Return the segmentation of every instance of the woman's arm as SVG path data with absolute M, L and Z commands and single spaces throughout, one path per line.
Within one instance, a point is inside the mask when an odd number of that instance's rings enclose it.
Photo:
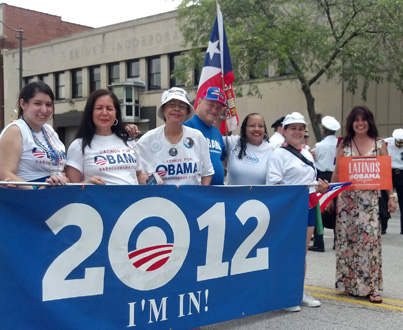
M 205 176 L 201 178 L 201 185 L 210 185 L 212 180 L 212 176 Z
M 21 132 L 18 126 L 14 125 L 9 127 L 2 137 L 0 141 L 0 181 L 17 181 L 24 182 L 24 180 L 17 175 L 18 167 L 20 160 L 22 152 L 22 137 Z M 32 189 L 32 186 L 19 186 L 16 188 L 23 189 Z
M 81 172 L 75 168 L 67 165 L 66 168 L 66 175 L 70 182 L 75 183 L 79 183 L 83 182 L 83 176 Z
M 146 181 L 148 177 L 149 176 L 141 171 L 136 171 L 137 179 L 139 184 L 142 185 L 146 185 Z
M 340 144 L 337 149 L 336 154 L 336 161 L 335 168 L 333 172 L 332 179 L 331 177 L 331 182 L 338 182 L 339 180 L 339 158 L 343 156 L 343 148 L 341 144 Z
M 394 193 L 393 192 L 393 187 L 391 190 L 387 190 L 388 196 L 389 196 L 388 201 L 388 211 L 391 213 L 395 212 L 397 205 L 396 207 L 396 202 Z M 388 156 L 387 144 L 385 143 L 382 144 L 382 145 L 380 154 L 383 156 Z

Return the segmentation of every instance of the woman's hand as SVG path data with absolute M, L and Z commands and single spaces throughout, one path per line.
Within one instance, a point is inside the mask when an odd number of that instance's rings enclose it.
M 128 124 L 125 128 L 126 131 L 131 138 L 134 138 L 140 134 L 141 132 L 138 128 L 138 126 L 134 124 Z
M 6 184 L 4 185 L 0 185 L 0 187 L 10 188 L 17 189 L 18 189 L 18 185 L 10 184 Z M 12 181 L 8 178 L 5 178 L 3 181 L 10 182 L 8 181 Z
M 65 185 L 67 183 L 69 183 L 69 179 L 65 176 L 63 174 L 63 177 L 56 176 L 52 176 L 46 179 L 46 182 L 52 185 L 52 186 Z
M 317 191 L 323 194 L 324 193 L 329 189 L 329 182 L 327 180 L 323 180 L 319 178 L 318 181 Z
M 326 210 L 330 212 L 331 213 L 335 212 L 334 211 L 334 201 L 333 199 L 329 201 L 326 207 Z
M 101 178 L 97 176 L 94 176 L 90 178 L 90 179 L 83 182 L 85 184 L 91 184 L 100 185 L 104 185 L 106 184 L 104 180 Z
M 393 196 L 394 197 L 389 197 L 388 202 L 388 211 L 391 213 L 395 212 L 397 207 L 396 204 L 395 197 Z

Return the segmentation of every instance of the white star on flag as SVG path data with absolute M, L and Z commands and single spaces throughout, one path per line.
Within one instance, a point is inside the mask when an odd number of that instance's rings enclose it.
M 218 46 L 219 40 L 218 40 L 214 42 L 209 41 L 207 52 L 208 53 L 209 53 L 210 59 L 211 61 L 214 55 L 215 54 L 220 54 L 220 49 L 219 51 Z

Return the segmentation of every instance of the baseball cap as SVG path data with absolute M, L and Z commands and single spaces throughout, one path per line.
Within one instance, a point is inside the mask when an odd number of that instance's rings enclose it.
M 224 92 L 221 88 L 217 87 L 210 87 L 203 93 L 201 98 L 208 100 L 215 101 L 217 101 L 223 104 L 224 105 L 226 105 L 226 97 Z
M 287 115 L 283 121 L 282 126 L 284 127 L 291 124 L 298 123 L 304 124 L 307 125 L 303 115 L 298 112 L 292 112 L 292 113 Z
M 166 91 L 162 94 L 161 100 L 161 104 L 158 109 L 157 112 L 157 116 L 162 119 L 165 120 L 164 115 L 163 117 L 162 109 L 163 105 L 173 99 L 181 101 L 187 104 L 188 106 L 188 112 L 185 121 L 187 121 L 191 119 L 195 113 L 194 108 L 190 102 L 190 100 L 189 96 L 185 90 L 181 88 L 176 87 L 172 87 L 172 88 Z
M 392 136 L 395 140 L 399 140 L 397 141 L 403 140 L 403 129 L 401 128 L 397 129 L 395 129 L 392 134 Z
M 321 122 L 323 126 L 327 129 L 331 131 L 336 131 L 340 129 L 340 124 L 334 117 L 330 116 L 326 116 L 324 117 L 323 117 Z
M 271 126 L 273 128 L 277 128 L 277 127 L 282 125 L 282 123 L 285 118 L 285 116 L 282 116 L 282 117 L 276 120 Z

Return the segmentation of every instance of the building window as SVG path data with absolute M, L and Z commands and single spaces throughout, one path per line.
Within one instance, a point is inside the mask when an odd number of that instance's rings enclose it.
M 201 77 L 201 73 L 203 69 L 204 65 L 205 58 L 207 49 L 205 47 L 200 53 L 197 59 L 196 60 L 194 72 L 194 85 L 197 86 L 198 86 Z
M 148 61 L 148 89 L 151 90 L 161 89 L 161 61 L 159 56 L 157 57 L 149 58 Z
M 30 77 L 25 77 L 24 80 L 25 85 L 26 85 L 37 80 L 34 79 L 36 78 L 32 76 Z
M 249 73 L 249 79 L 259 79 L 268 78 L 269 76 L 269 67 L 268 67 L 266 54 L 262 55 L 264 56 L 259 57 L 255 57 L 253 61 L 253 65 Z
M 101 88 L 101 71 L 100 66 L 93 66 L 95 67 L 90 67 L 89 73 L 90 71 L 90 92 L 92 92 L 96 90 Z
M 83 91 L 82 80 L 82 70 L 80 69 L 75 69 L 77 70 L 72 70 L 72 97 L 75 98 L 80 98 L 83 96 L 82 89 Z
M 113 84 L 111 83 L 116 83 L 120 81 L 120 70 L 119 63 L 112 63 L 108 65 L 109 73 L 109 85 Z
M 65 72 L 59 72 L 55 74 L 56 88 L 56 100 L 64 100 L 65 98 Z
M 40 81 L 44 82 L 45 84 L 49 85 L 50 81 L 49 75 L 45 74 L 46 75 L 41 75 L 38 77 Z
M 117 87 L 112 87 L 113 91 L 119 100 L 120 106 L 121 106 L 122 118 L 125 121 L 133 121 L 136 119 L 140 119 L 140 95 L 139 90 L 132 86 L 121 86 Z
M 170 87 L 181 87 L 185 86 L 185 81 L 183 81 L 182 77 L 178 76 L 178 74 L 180 75 L 184 73 L 186 74 L 183 67 L 182 66 L 181 59 L 184 56 L 179 53 L 175 53 L 170 55 Z
M 140 76 L 140 63 L 138 59 L 136 60 L 131 60 L 127 62 L 127 77 L 130 78 L 139 78 Z

